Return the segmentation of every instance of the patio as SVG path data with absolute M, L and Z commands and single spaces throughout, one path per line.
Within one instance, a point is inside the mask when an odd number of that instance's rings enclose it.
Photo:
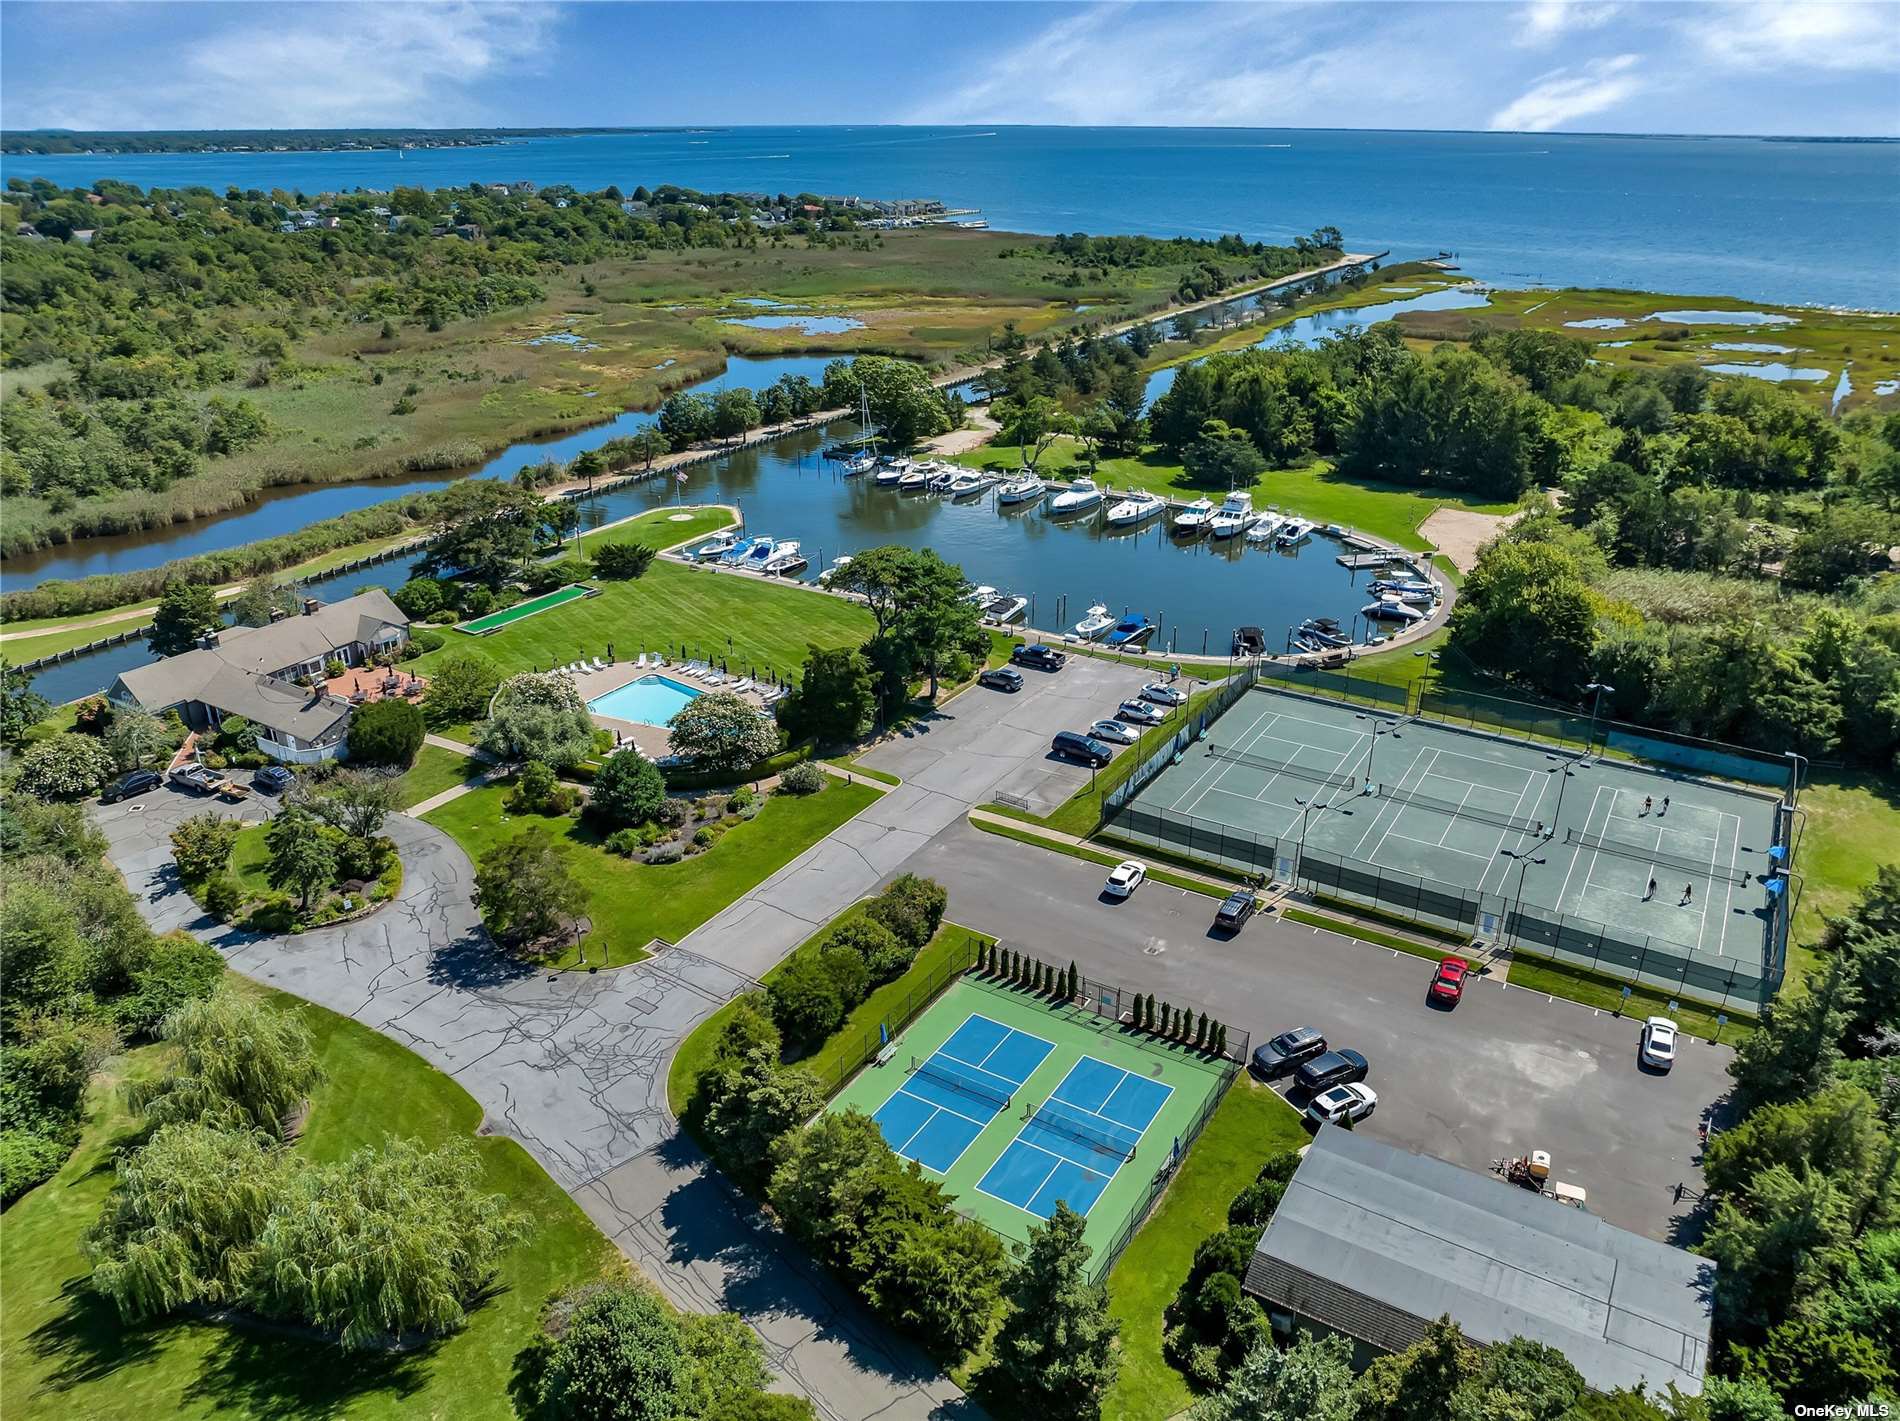
M 427 679 L 399 669 L 364 666 L 348 668 L 342 675 L 326 680 L 325 689 L 329 695 L 360 705 L 387 698 L 399 698 L 415 701 L 420 699 L 427 686 Z

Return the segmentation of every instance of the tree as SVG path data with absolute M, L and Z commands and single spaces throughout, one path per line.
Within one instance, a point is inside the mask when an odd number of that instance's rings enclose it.
M 1189 1411 L 1189 1421 L 1347 1421 L 1351 1414 L 1353 1378 L 1350 1343 L 1336 1333 L 1319 1341 L 1305 1336 L 1284 1350 L 1269 1338 L 1254 1344 L 1218 1393 L 1199 1402 Z
M 399 807 L 401 794 L 398 777 L 387 772 L 359 770 L 344 768 L 300 790 L 299 803 L 346 838 L 366 845 L 380 838 L 387 816 Z
M 1506 537 L 1485 548 L 1466 580 L 1450 620 L 1450 640 L 1475 662 L 1561 693 L 1574 692 L 1588 677 L 1600 605 L 1573 553 L 1552 543 L 1525 541 Z
M 542 511 L 542 526 L 548 530 L 557 546 L 561 545 L 581 527 L 582 511 L 578 503 L 566 498 L 556 498 L 543 503 Z
M 1779 997 L 1764 1008 L 1760 1027 L 1741 1043 L 1728 1067 L 1740 1093 L 1751 1106 L 1788 1102 L 1818 1093 L 1842 1055 L 1841 1045 L 1848 1020 L 1859 1002 L 1849 955 L 1837 952 L 1830 956 L 1822 972 L 1809 978 L 1806 989 L 1793 998 Z
M 297 596 L 291 589 L 277 582 L 273 574 L 263 571 L 250 579 L 237 597 L 228 604 L 236 624 L 251 627 L 261 627 L 271 623 L 275 614 L 291 615 L 297 608 Z
M 1019 461 L 1025 469 L 1036 471 L 1040 460 L 1061 436 L 1075 433 L 1077 423 L 1051 397 L 1033 396 L 1008 396 L 994 403 L 992 414 L 999 424 L 1001 437 L 1019 446 Z
M 163 722 L 146 712 L 129 707 L 118 710 L 104 739 L 115 769 L 126 771 L 141 767 L 163 755 L 168 755 L 172 747 L 171 735 Z
M 51 702 L 32 690 L 32 674 L 0 660 L 0 749 L 15 751 L 25 744 L 27 732 L 45 718 L 51 709 Z
M 771 1174 L 775 1143 L 816 1114 L 824 1104 L 827 1092 L 808 1070 L 780 1067 L 776 1049 L 761 1045 L 748 1052 L 743 1059 L 714 1073 L 704 1086 L 706 1130 L 717 1157 L 735 1178 L 757 1185 Z
M 208 584 L 174 582 L 165 587 L 155 612 L 153 622 L 147 634 L 148 646 L 156 656 L 165 657 L 181 654 L 194 648 L 199 640 L 223 625 L 214 589 Z
M 1424 1338 L 1401 1352 L 1377 1358 L 1363 1374 L 1356 1389 L 1354 1421 L 1441 1421 L 1450 1414 L 1454 1396 L 1478 1367 L 1478 1351 L 1466 1342 L 1458 1325 L 1446 1316 L 1431 1324 Z
M 776 1025 L 789 1039 L 802 1044 L 818 1044 L 840 1025 L 851 1004 L 846 1002 L 840 992 L 838 977 L 827 966 L 823 952 L 807 952 L 793 956 L 765 986 Z
M 430 1151 L 414 1140 L 390 1138 L 381 1149 L 363 1148 L 338 1161 L 291 1172 L 281 1200 L 258 1235 L 248 1301 L 262 1315 L 306 1324 L 335 1335 L 344 1349 L 371 1347 L 386 1338 L 414 1332 L 440 1335 L 462 1325 L 468 1305 L 492 1279 L 501 1255 L 524 1234 L 523 1220 L 507 1208 L 504 1195 L 482 1193 L 483 1169 L 470 1142 L 462 1138 Z
M 604 580 L 630 580 L 642 577 L 654 561 L 655 551 L 651 546 L 636 542 L 605 543 L 594 548 L 591 557 L 596 574 Z
M 99 738 L 68 732 L 62 732 L 30 744 L 20 757 L 18 775 L 14 787 L 22 794 L 41 800 L 65 799 L 95 793 L 113 771 L 113 757 Z
M 1798 1172 L 1773 1164 L 1751 1179 L 1741 1193 L 1721 1199 L 1700 1251 L 1718 1262 L 1714 1301 L 1719 1325 L 1730 1330 L 1758 1331 L 1789 1315 L 1847 1260 L 1853 1225 L 1851 1202 L 1831 1179 L 1807 1168 Z
M 798 684 L 776 705 L 775 716 L 793 744 L 811 740 L 823 745 L 844 745 L 855 741 L 869 729 L 877 709 L 876 689 L 871 665 L 860 648 L 823 648 L 811 645 Z
M 835 409 L 857 409 L 863 392 L 872 423 L 894 444 L 905 445 L 947 431 L 951 426 L 943 396 L 932 385 L 928 372 L 914 361 L 864 354 L 853 359 L 829 362 L 823 374 L 822 406 Z
M 698 767 L 717 772 L 736 772 L 745 770 L 779 751 L 779 735 L 773 723 L 737 694 L 716 691 L 696 696 L 668 722 L 673 752 L 689 757 Z
M 153 1126 L 206 1122 L 228 1130 L 257 1130 L 279 1140 L 323 1075 L 311 1037 L 297 1011 L 274 1007 L 226 988 L 173 1010 L 163 1021 L 159 1035 L 176 1050 L 176 1057 L 159 1080 L 133 1088 L 132 1105 Z
M 308 910 L 314 894 L 330 885 L 335 879 L 337 860 L 335 848 L 321 821 L 305 810 L 292 806 L 281 810 L 265 831 L 268 852 L 267 877 L 272 887 L 296 892 L 302 909 Z
M 893 673 L 883 688 L 888 710 L 902 694 L 907 676 L 920 671 L 931 675 L 930 693 L 934 699 L 941 664 L 953 652 L 987 648 L 978 606 L 967 600 L 968 584 L 960 568 L 945 562 L 933 550 L 888 545 L 857 554 L 833 584 L 864 596 L 878 632 L 864 650 L 875 671 L 880 658 L 891 657 Z
M 587 811 L 614 827 L 642 824 L 654 819 L 666 797 L 666 786 L 661 772 L 634 747 L 626 747 L 606 758 L 595 778 L 587 805 Z
M 664 436 L 672 450 L 681 451 L 710 437 L 714 427 L 713 401 L 707 396 L 679 391 L 662 404 L 654 427 Z
M 428 720 L 439 726 L 477 719 L 486 714 L 489 701 L 501 683 L 500 671 L 489 659 L 473 651 L 458 651 L 450 653 L 431 666 L 422 705 Z
M 1236 430 L 1217 418 L 1205 423 L 1199 437 L 1183 454 L 1184 468 L 1192 480 L 1201 486 L 1220 489 L 1250 488 L 1267 463 L 1246 431 Z
M 852 952 L 864 961 L 871 981 L 882 982 L 895 978 L 907 969 L 916 956 L 917 949 L 901 938 L 882 922 L 866 917 L 847 922 L 834 929 L 825 942 L 826 950 Z
M 354 710 L 348 729 L 348 753 L 355 763 L 406 769 L 414 763 L 424 741 L 426 729 L 421 708 L 406 700 L 392 697 L 373 701 Z
M 1118 1327 L 1109 1313 L 1106 1286 L 1088 1281 L 1086 1269 L 1091 1250 L 1083 1241 L 1084 1219 L 1060 1203 L 1045 1225 L 1032 1225 L 1018 1266 L 1005 1293 L 1008 1310 L 993 1345 L 996 1366 L 1009 1387 L 1008 1394 L 1024 1411 L 1059 1421 L 1090 1421 L 1100 1415 L 1102 1399 L 1119 1370 Z
M 425 620 L 447 604 L 443 583 L 434 577 L 410 578 L 392 594 L 392 600 L 401 611 L 413 621 Z
M 1451 1406 L 1452 1421 L 1503 1421 L 1556 1421 L 1569 1415 L 1589 1391 L 1580 1373 L 1557 1347 L 1522 1337 L 1512 1337 L 1484 1349 L 1477 1372 L 1460 1389 Z
M 435 496 L 435 528 L 431 541 L 414 567 L 415 577 L 438 578 L 452 573 L 491 589 L 497 589 L 517 575 L 535 552 L 535 532 L 540 523 L 543 501 L 536 492 L 496 479 L 466 479 L 453 483 Z
M 761 412 L 751 390 L 741 387 L 731 387 L 721 391 L 713 399 L 712 431 L 718 438 L 735 439 L 761 423 Z
M 1891 1387 L 1897 1377 L 1890 1354 L 1885 1356 L 1871 1337 L 1829 1327 L 1811 1320 L 1790 1318 L 1773 1327 L 1759 1346 L 1738 1345 L 1733 1352 L 1740 1377 L 1770 1388 L 1793 1415 L 1796 1407 L 1824 1407 L 1876 1397 Z
M 571 678 L 557 673 L 528 673 L 509 677 L 494 695 L 488 719 L 480 729 L 480 747 L 506 763 L 540 760 L 559 769 L 571 767 L 593 752 L 593 722 Z
M 1709 1145 L 1703 1167 L 1710 1190 L 1723 1194 L 1739 1194 L 1766 1169 L 1777 1164 L 1793 1170 L 1808 1168 L 1830 1177 L 1852 1197 L 1876 1182 L 1878 1165 L 1890 1144 L 1878 1119 L 1873 1099 L 1855 1085 L 1835 1085 L 1813 1096 L 1754 1108 L 1736 1126 L 1717 1135 Z
M 501 940 L 517 943 L 531 943 L 550 937 L 567 922 L 585 912 L 590 897 L 585 886 L 574 873 L 568 859 L 546 831 L 537 827 L 491 847 L 481 858 L 476 877 L 476 903 L 486 925 Z
M 671 1421 L 680 1414 L 679 1397 L 689 1366 L 672 1309 L 646 1287 L 612 1282 L 588 1288 L 574 1302 L 556 1310 L 562 1315 L 536 1392 L 542 1415 L 562 1421 Z
M 654 458 L 669 452 L 671 445 L 666 435 L 659 429 L 650 426 L 636 432 L 626 440 L 627 451 L 635 458 L 642 460 L 646 470 L 650 472 Z
M 187 817 L 169 835 L 179 876 L 187 882 L 200 883 L 208 881 L 226 869 L 232 849 L 243 826 L 240 821 L 209 812 Z
M 933 880 L 908 872 L 895 879 L 868 906 L 866 916 L 888 928 L 914 953 L 922 950 L 936 933 L 947 907 L 947 891 Z

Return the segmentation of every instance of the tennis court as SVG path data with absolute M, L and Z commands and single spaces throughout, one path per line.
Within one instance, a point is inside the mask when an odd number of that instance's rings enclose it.
M 598 595 L 598 589 L 585 584 L 571 584 L 554 591 L 516 604 L 509 607 L 456 625 L 455 629 L 473 635 L 487 635 L 501 630 L 526 618 L 580 599 Z
M 1773 795 L 1386 713 L 1255 686 L 1142 792 L 1112 831 L 1292 877 L 1383 902 L 1412 896 L 1425 916 L 1445 917 L 1492 937 L 1505 917 L 1531 933 L 1548 918 L 1553 942 L 1572 918 L 1612 928 L 1634 940 L 1669 944 L 1682 956 L 1729 971 L 1760 975 L 1774 906 L 1762 879 L 1770 871 L 1777 799 Z
M 1114 1020 L 975 977 L 963 977 L 922 1013 L 886 1051 L 840 1091 L 828 1109 L 856 1108 L 872 1116 L 892 1149 L 943 1182 L 961 1211 L 1010 1241 L 1020 1241 L 1062 1201 L 1086 1219 L 1085 1236 L 1099 1265 L 1134 1211 L 1145 1203 L 1156 1172 L 1174 1164 L 1177 1144 L 1226 1080 L 1224 1066 L 1185 1049 L 1131 1034 Z

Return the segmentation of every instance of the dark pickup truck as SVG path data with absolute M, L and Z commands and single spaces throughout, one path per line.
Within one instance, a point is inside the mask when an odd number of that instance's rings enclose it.
M 1011 660 L 1016 664 L 1049 671 L 1059 670 L 1066 662 L 1067 654 L 1044 644 L 1018 646 L 1011 652 Z

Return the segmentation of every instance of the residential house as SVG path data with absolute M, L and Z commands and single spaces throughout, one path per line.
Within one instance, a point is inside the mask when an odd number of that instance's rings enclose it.
M 358 666 L 401 646 L 409 637 L 409 621 L 380 588 L 328 605 L 306 598 L 301 615 L 290 615 L 259 628 L 232 627 L 207 638 L 199 648 L 121 673 L 108 692 L 109 700 L 159 715 L 174 708 L 193 729 L 215 729 L 228 716 L 239 715 L 259 727 L 258 749 L 281 762 L 309 763 L 337 757 L 345 751 L 352 704 L 323 691 L 324 669 L 331 660 Z

